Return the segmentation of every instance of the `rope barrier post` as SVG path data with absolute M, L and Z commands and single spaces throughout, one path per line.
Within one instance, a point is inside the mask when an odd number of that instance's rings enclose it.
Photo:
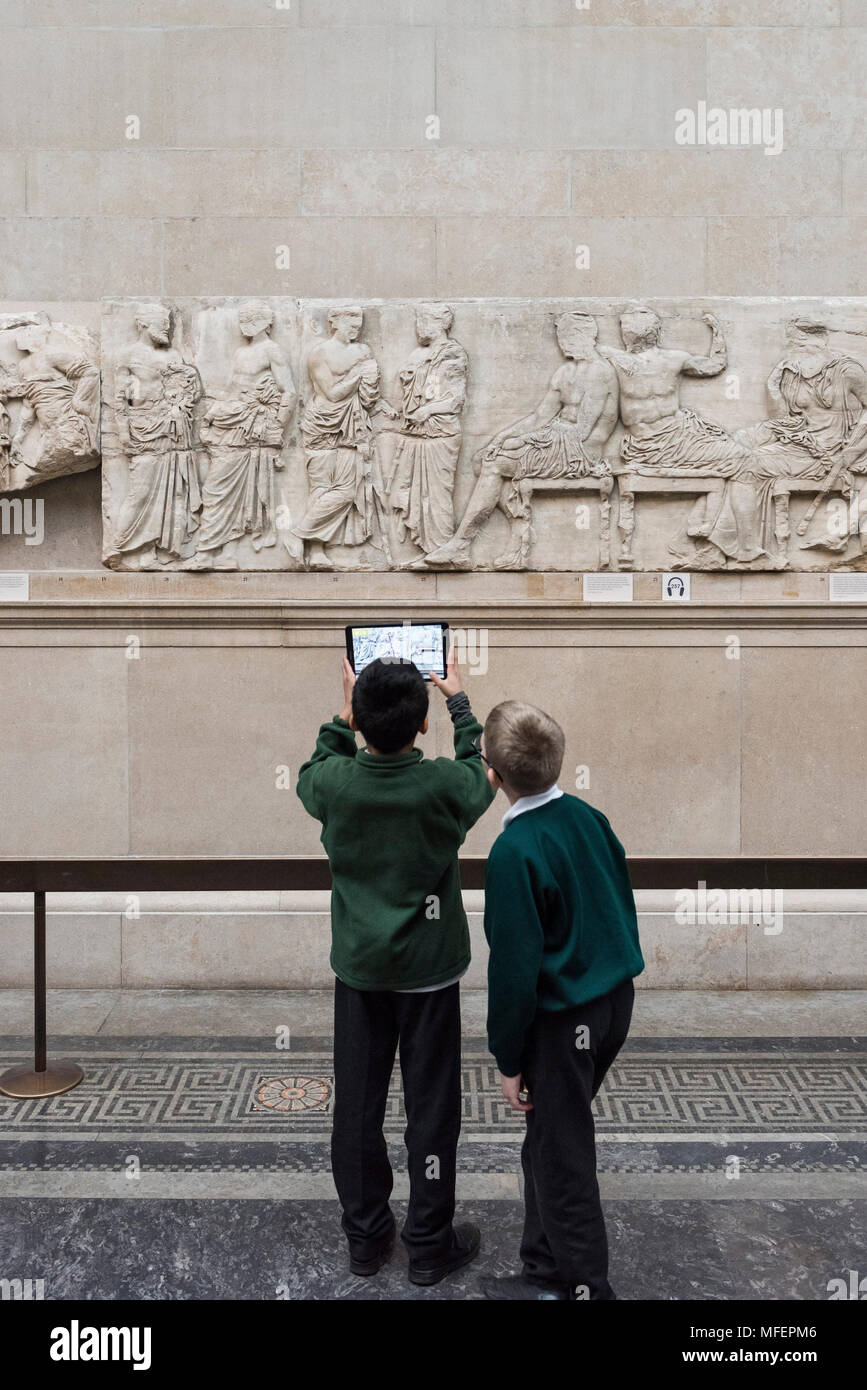
M 67 1060 L 56 1061 L 49 1064 L 47 1057 L 47 983 L 46 960 L 46 890 L 34 890 L 34 1065 L 18 1064 L 8 1069 L 0 1075 L 0 1093 L 15 1098 L 37 1098 L 61 1094 L 77 1085 L 85 1074 L 80 1066 Z

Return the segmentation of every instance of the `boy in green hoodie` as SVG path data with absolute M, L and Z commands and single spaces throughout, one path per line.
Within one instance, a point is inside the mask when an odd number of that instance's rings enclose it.
M 486 865 L 485 931 L 490 947 L 488 982 L 488 1040 L 501 1074 L 501 1090 L 513 1109 L 526 1114 L 526 1133 L 522 1151 L 525 1210 L 521 1275 L 487 1279 L 482 1286 L 486 1297 L 498 1300 L 607 1300 L 616 1297 L 608 1281 L 607 1237 L 598 1189 L 592 1100 L 628 1033 L 634 997 L 633 978 L 643 970 L 634 902 L 624 851 L 604 814 L 556 786 L 566 746 L 562 728 L 541 709 L 509 700 L 495 707 L 486 720 L 481 751 L 491 786 L 503 790 L 510 804 Z
M 332 1170 L 342 1209 L 353 1274 L 374 1275 L 388 1257 L 396 1229 L 391 1209 L 392 1173 L 382 1132 L 388 1089 L 398 1043 L 407 1118 L 406 1138 L 411 1195 L 402 1237 L 409 1254 L 409 1278 L 414 1284 L 432 1285 L 473 1259 L 481 1243 L 477 1226 L 454 1225 L 456 1149 L 460 1128 L 460 1024 L 459 981 L 470 961 L 468 925 L 461 898 L 458 851 L 467 833 L 494 799 L 476 747 L 482 728 L 472 714 L 453 653 L 445 680 L 431 676 L 444 695 L 454 726 L 455 758 L 425 759 L 414 740 L 428 729 L 428 690 L 414 664 L 394 658 L 375 660 L 356 679 L 347 659 L 343 664 L 344 704 L 342 713 L 321 726 L 313 757 L 301 767 L 296 790 L 307 811 L 322 823 L 321 839 L 332 870 L 332 967 L 336 975 L 334 1029 L 335 1100 L 332 1139 Z M 367 747 L 357 749 L 355 731 L 361 732 Z

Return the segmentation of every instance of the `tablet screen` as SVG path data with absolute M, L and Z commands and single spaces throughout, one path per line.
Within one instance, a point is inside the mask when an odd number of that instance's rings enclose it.
M 426 679 L 432 670 L 444 678 L 444 632 L 442 623 L 420 624 L 403 623 L 360 627 L 353 626 L 351 630 L 354 671 L 357 675 L 375 659 L 395 658 L 412 661 Z

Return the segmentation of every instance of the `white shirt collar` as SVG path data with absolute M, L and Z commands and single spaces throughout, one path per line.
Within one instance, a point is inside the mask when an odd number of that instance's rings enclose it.
M 525 812 L 535 809 L 565 794 L 556 784 L 544 792 L 519 798 L 502 817 L 502 825 L 504 830 L 513 819 Z

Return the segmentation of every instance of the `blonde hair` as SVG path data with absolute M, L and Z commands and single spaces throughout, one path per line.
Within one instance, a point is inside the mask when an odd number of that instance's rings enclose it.
M 484 727 L 485 754 L 489 764 L 510 787 L 521 795 L 534 795 L 547 790 L 556 783 L 562 766 L 565 747 L 565 736 L 559 724 L 540 708 L 511 699 L 501 703 L 490 712 Z

